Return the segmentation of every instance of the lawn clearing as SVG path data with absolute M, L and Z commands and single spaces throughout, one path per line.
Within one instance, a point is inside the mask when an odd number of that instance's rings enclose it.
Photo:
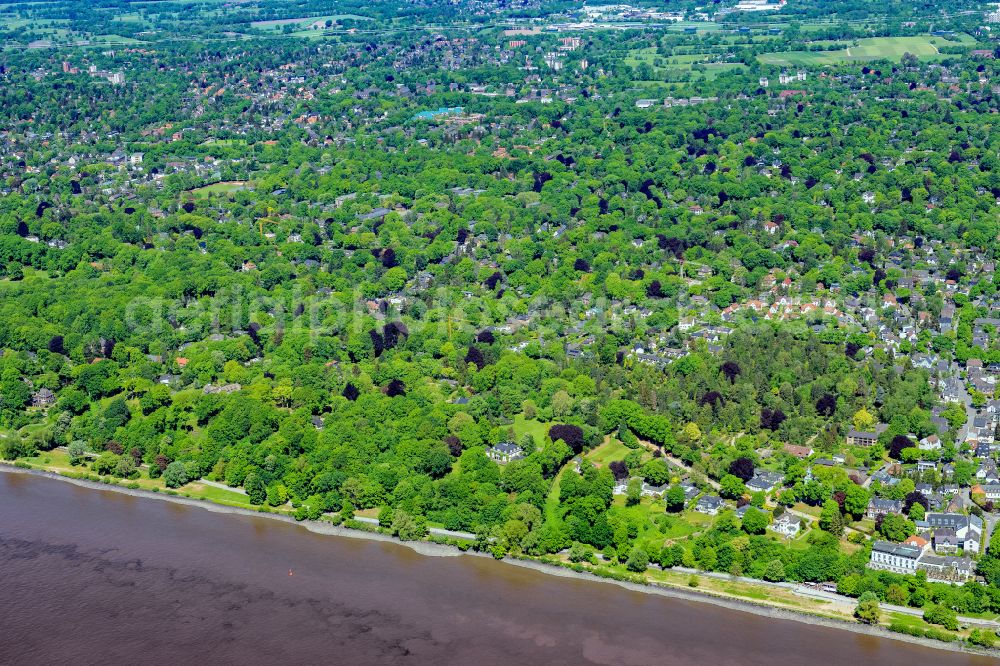
M 19 458 L 18 462 L 26 464 L 34 468 L 75 476 L 93 474 L 90 468 L 91 459 L 80 465 L 71 465 L 67 450 L 54 449 L 40 452 L 35 456 L 27 458 Z M 207 500 L 222 504 L 246 508 L 255 508 L 246 495 L 238 491 L 211 486 L 196 480 L 176 490 L 178 495 Z M 133 479 L 107 478 L 117 485 L 137 487 L 142 490 L 163 492 L 168 490 L 162 478 L 150 479 L 144 465 L 139 478 Z
M 524 434 L 531 434 L 537 444 L 541 446 L 545 439 L 552 424 L 550 423 L 544 423 L 534 419 L 527 419 L 523 414 L 519 414 L 514 417 L 513 428 L 518 442 Z
M 546 497 L 545 506 L 545 514 L 546 520 L 556 524 L 561 520 L 560 501 L 560 483 L 564 474 L 569 473 L 576 473 L 574 472 L 567 472 L 569 465 L 563 467 L 556 476 L 550 489 Z
M 655 76 L 671 80 L 676 79 L 688 74 L 695 76 L 701 75 L 707 80 L 712 80 L 722 73 L 740 69 L 746 67 L 742 63 L 732 62 L 720 62 L 716 60 L 717 55 L 709 53 L 696 53 L 676 54 L 668 56 L 658 55 L 656 47 L 647 47 L 639 49 L 635 49 L 629 52 L 624 59 L 625 64 L 635 68 L 645 64 L 652 68 Z
M 188 194 L 197 198 L 207 197 L 213 195 L 227 195 L 247 189 L 252 189 L 252 187 L 247 181 L 224 181 L 189 190 Z
M 277 19 L 251 22 L 252 27 L 274 30 L 280 30 L 287 25 L 291 25 L 295 27 L 297 31 L 306 30 L 320 30 L 326 27 L 327 21 L 331 22 L 331 27 L 336 23 L 344 20 L 367 21 L 373 20 L 369 17 L 352 14 L 341 14 L 337 15 L 325 15 L 321 16 Z
M 617 439 L 608 438 L 605 442 L 591 451 L 585 454 L 585 458 L 599 467 L 605 467 L 612 462 L 618 460 L 622 460 L 631 450 L 623 444 Z
M 41 465 L 48 469 L 53 471 L 74 472 L 79 472 L 86 468 L 79 466 L 73 466 L 70 462 L 68 452 L 59 450 L 39 452 L 37 456 L 29 458 L 21 458 L 20 461 L 35 465 Z
M 225 504 L 248 508 L 255 508 L 250 502 L 247 496 L 233 490 L 228 490 L 202 484 L 198 482 L 193 482 L 180 489 L 180 492 L 196 497 L 220 503 Z

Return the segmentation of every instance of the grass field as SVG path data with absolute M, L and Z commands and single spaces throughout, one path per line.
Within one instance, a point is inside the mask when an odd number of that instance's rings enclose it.
M 348 20 L 361 21 L 368 21 L 372 18 L 353 14 L 340 14 L 319 16 L 259 21 L 251 23 L 253 27 L 266 30 L 283 31 L 285 27 L 290 25 L 294 28 L 292 34 L 298 36 L 308 36 L 312 33 L 321 32 L 327 27 L 325 22 L 330 21 L 333 27 L 340 21 Z
M 68 453 L 64 451 L 53 450 L 41 453 L 38 457 L 34 458 L 22 459 L 26 462 L 44 465 L 48 470 L 65 472 L 68 471 L 80 471 L 80 467 L 75 467 L 70 463 Z
M 967 636 L 969 632 L 965 629 L 955 632 L 944 630 L 943 627 L 926 622 L 922 618 L 906 614 L 894 612 L 890 612 L 883 615 L 883 622 L 890 624 L 895 624 L 918 629 L 924 631 L 931 629 L 961 636 Z
M 301 26 L 305 26 L 319 24 L 324 24 L 326 20 L 336 21 L 341 20 L 372 20 L 368 17 L 351 14 L 340 14 L 338 15 L 329 15 L 309 17 L 256 21 L 251 24 L 255 27 L 278 27 L 289 24 L 295 24 Z
M 707 592 L 755 601 L 766 601 L 772 604 L 792 609 L 843 619 L 849 618 L 828 602 L 812 599 L 807 600 L 796 595 L 791 591 L 734 580 L 721 580 L 701 575 L 698 579 L 697 589 Z M 659 570 L 651 569 L 646 572 L 647 579 L 652 581 L 679 587 L 689 587 L 688 582 L 692 577 L 688 574 L 671 570 Z
M 975 41 L 967 35 L 961 34 L 951 38 L 935 37 L 929 35 L 904 37 L 884 37 L 860 39 L 851 44 L 840 42 L 814 42 L 818 44 L 842 47 L 835 50 L 821 51 L 792 51 L 762 54 L 757 59 L 764 64 L 795 67 L 800 66 L 814 66 L 863 62 L 884 59 L 898 62 L 905 53 L 913 54 L 922 60 L 933 60 L 945 57 L 939 51 L 940 46 L 974 45 Z
M 183 489 L 192 496 L 198 497 L 220 503 L 244 507 L 251 507 L 252 505 L 246 495 L 237 492 L 204 485 L 194 481 Z
M 714 21 L 677 21 L 669 25 L 665 30 L 669 32 L 682 32 L 687 29 L 694 28 L 699 33 L 712 32 L 716 32 L 724 28 Z
M 598 466 L 603 468 L 615 460 L 622 460 L 631 450 L 618 440 L 609 438 L 608 440 L 585 455 L 586 459 Z
M 207 485 L 196 480 L 178 489 L 177 493 L 189 497 L 213 501 L 217 503 L 245 508 L 254 508 L 245 494 L 235 491 Z M 88 463 L 81 465 L 72 465 L 66 451 L 57 449 L 39 453 L 36 457 L 20 458 L 19 462 L 25 463 L 33 467 L 64 474 L 78 475 L 90 472 Z M 162 478 L 150 479 L 143 468 L 139 477 L 133 480 L 118 479 L 114 481 L 121 485 L 133 484 L 142 490 L 163 492 L 167 490 Z
M 699 53 L 679 54 L 667 56 L 658 55 L 655 47 L 647 47 L 630 51 L 623 61 L 631 67 L 637 67 L 642 64 L 647 64 L 652 68 L 656 76 L 668 79 L 675 79 L 686 74 L 699 75 L 704 76 L 708 81 L 716 78 L 720 73 L 743 68 L 743 63 L 723 62 L 716 62 L 714 54 Z
M 525 434 L 531 434 L 535 440 L 536 444 L 542 446 L 551 424 L 533 420 L 526 419 L 523 414 L 519 414 L 514 417 L 513 427 L 517 441 Z
M 546 520 L 553 522 L 554 525 L 559 521 L 560 515 L 560 483 L 563 475 L 569 473 L 576 473 L 568 470 L 569 466 L 567 465 L 558 473 L 546 497 L 545 508 L 545 514 Z
M 121 14 L 113 17 L 112 20 L 115 21 L 129 23 L 138 23 L 145 24 L 145 21 L 142 16 L 138 13 L 128 13 L 126 14 Z
M 195 197 L 207 197 L 211 195 L 226 195 L 247 189 L 253 189 L 244 181 L 225 181 L 189 190 L 187 193 Z

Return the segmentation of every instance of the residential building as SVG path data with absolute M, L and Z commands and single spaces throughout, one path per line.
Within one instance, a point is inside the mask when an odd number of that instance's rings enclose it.
M 787 444 L 783 447 L 785 452 L 795 457 L 802 459 L 808 458 L 810 456 L 814 453 L 813 449 L 809 447 Z
M 780 473 L 767 470 L 758 470 L 750 480 L 746 484 L 747 489 L 753 492 L 769 492 L 781 485 L 785 477 Z
M 769 529 L 788 538 L 796 536 L 801 529 L 801 519 L 789 513 L 785 513 L 774 520 Z
M 918 560 L 923 552 L 919 547 L 893 543 L 885 541 L 876 541 L 873 546 L 868 567 L 874 569 L 890 571 L 903 574 L 912 574 L 916 572 Z
M 669 488 L 669 484 L 653 485 L 643 482 L 641 488 L 641 494 L 644 496 L 662 498 L 666 493 Z
M 884 516 L 892 513 L 901 514 L 903 503 L 897 500 L 892 500 L 875 497 L 870 500 L 866 513 L 867 517 L 874 519 L 878 516 Z
M 973 578 L 975 565 L 972 559 L 968 557 L 942 556 L 925 554 L 917 561 L 917 569 L 926 572 L 929 581 L 962 584 Z
M 941 450 L 941 443 L 940 439 L 936 434 L 932 434 L 918 441 L 918 448 L 923 451 Z
M 715 515 L 723 508 L 725 503 L 719 496 L 707 495 L 699 498 L 695 506 L 695 511 L 709 515 Z
M 934 531 L 932 541 L 934 551 L 942 553 L 955 553 L 959 548 L 959 542 L 954 529 L 942 527 Z
M 983 536 L 984 523 L 982 518 L 977 516 L 954 513 L 942 513 L 930 512 L 925 515 L 924 522 L 934 533 L 934 550 L 941 550 L 937 544 L 939 536 L 953 538 L 956 549 L 960 548 L 968 554 L 974 554 L 979 552 Z
M 486 452 L 489 457 L 497 462 L 505 464 L 516 460 L 520 460 L 524 458 L 524 452 L 522 448 L 512 442 L 501 442 L 493 446 L 488 448 Z
M 32 395 L 32 405 L 35 407 L 45 408 L 50 406 L 55 403 L 56 397 L 54 393 L 50 389 L 43 387 Z
M 875 431 L 860 431 L 852 429 L 848 432 L 846 440 L 847 445 L 854 446 L 870 447 L 876 443 L 880 434 L 886 430 L 888 426 L 885 424 L 877 424 Z

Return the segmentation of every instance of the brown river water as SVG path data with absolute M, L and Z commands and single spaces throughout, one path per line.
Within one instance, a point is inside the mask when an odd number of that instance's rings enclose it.
M 469 664 L 655 664 L 713 666 L 755 664 L 774 666 L 845 664 L 946 666 L 997 663 L 988 659 L 631 591 L 605 583 L 556 577 L 478 557 L 428 557 L 399 545 L 315 534 L 295 525 L 252 516 L 229 515 L 152 499 L 78 487 L 48 478 L 0 472 L 0 664 Z

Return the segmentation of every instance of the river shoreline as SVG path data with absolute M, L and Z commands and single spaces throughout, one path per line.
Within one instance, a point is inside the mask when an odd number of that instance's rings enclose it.
M 687 589 L 654 583 L 639 583 L 612 579 L 536 560 L 507 557 L 500 562 L 553 576 L 614 585 L 635 592 L 660 596 L 698 603 L 703 603 L 760 616 L 841 630 L 941 650 L 1000 658 L 1000 650 L 976 648 L 961 642 L 949 643 L 890 631 L 885 628 L 853 623 L 803 611 L 792 610 L 700 590 Z M 432 557 L 454 557 L 464 555 L 493 559 L 488 554 L 461 550 L 453 546 L 425 541 L 405 541 L 384 533 L 350 528 L 313 520 L 298 521 L 287 515 L 234 507 L 206 500 L 124 487 L 114 483 L 103 483 L 71 477 L 54 472 L 4 463 L 0 463 L 0 472 L 31 475 L 69 483 L 76 486 L 94 490 L 104 490 L 141 498 L 157 499 L 186 506 L 199 507 L 211 512 L 252 517 L 264 517 L 303 527 L 311 532 L 331 536 L 393 543 L 408 548 L 421 555 Z

